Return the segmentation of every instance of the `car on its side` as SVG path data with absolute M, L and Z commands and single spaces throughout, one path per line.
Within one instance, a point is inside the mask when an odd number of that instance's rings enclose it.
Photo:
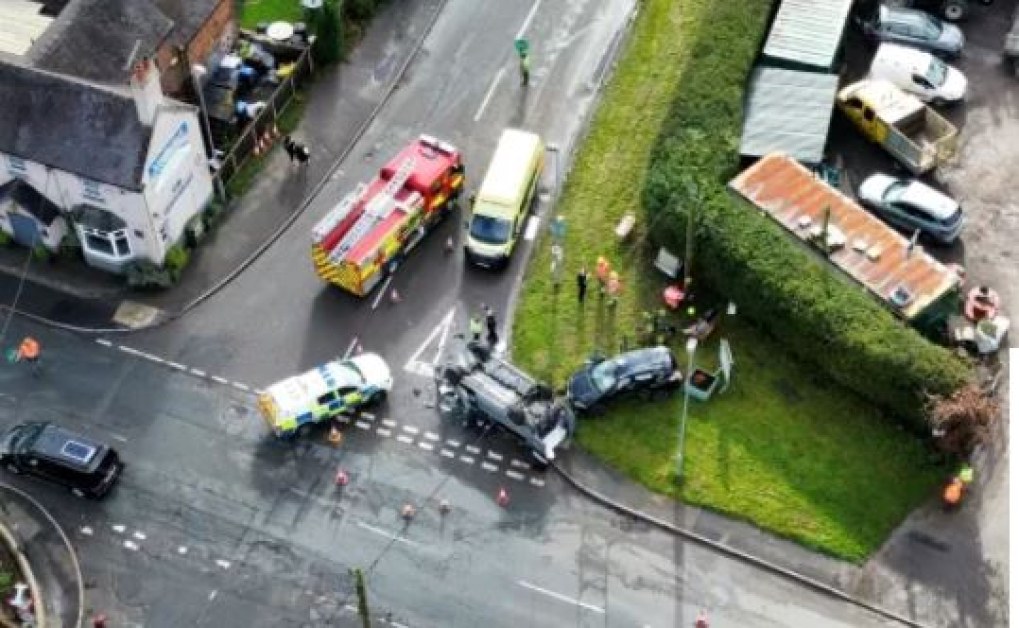
M 82 497 L 99 498 L 107 494 L 125 467 L 116 450 L 109 445 L 48 422 L 26 422 L 11 427 L 0 436 L 0 464 L 13 473 L 34 475 L 69 488 L 74 494 Z
M 364 353 L 348 359 L 337 359 L 300 374 L 287 378 L 268 387 L 258 398 L 259 409 L 274 434 L 279 437 L 306 436 L 316 423 L 338 418 L 364 406 L 381 402 L 392 389 L 393 379 L 388 365 L 378 354 Z
M 965 44 L 965 38 L 962 32 L 957 26 L 947 23 L 919 10 L 881 5 L 871 18 L 860 18 L 858 23 L 866 36 L 879 42 L 896 43 L 924 50 L 943 57 L 954 58 L 960 55 Z
M 570 377 L 567 384 L 567 396 L 572 406 L 579 412 L 598 413 L 609 400 L 628 393 L 659 391 L 667 391 L 677 388 L 682 382 L 682 377 L 671 350 L 663 345 L 629 351 L 609 359 L 598 356 L 588 360 L 584 367 Z
M 960 236 L 964 221 L 963 212 L 958 202 L 939 191 L 915 179 L 901 178 L 883 174 L 873 174 L 860 185 L 858 192 L 859 200 L 887 222 L 901 229 L 911 232 L 917 231 L 943 244 L 951 244 Z

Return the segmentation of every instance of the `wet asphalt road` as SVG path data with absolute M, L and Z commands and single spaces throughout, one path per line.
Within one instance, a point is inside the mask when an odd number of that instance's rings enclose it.
M 79 548 L 89 612 L 103 611 L 115 626 L 258 626 L 355 625 L 349 567 L 365 568 L 372 607 L 382 626 L 689 626 L 700 607 L 709 608 L 717 626 L 884 626 L 860 611 L 600 509 L 566 488 L 555 476 L 535 473 L 519 461 L 512 445 L 455 429 L 435 434 L 409 416 L 378 414 L 357 419 L 339 448 L 327 444 L 324 433 L 294 444 L 268 438 L 248 392 L 67 334 L 54 333 L 15 322 L 13 335 L 36 334 L 45 346 L 43 376 L 34 379 L 22 365 L 5 365 L 0 372 L 0 397 L 0 428 L 19 420 L 55 420 L 114 444 L 128 464 L 121 481 L 105 500 L 97 502 L 71 498 L 66 491 L 30 478 L 8 476 L 53 511 Z M 419 515 L 405 530 L 397 511 L 405 503 L 419 504 Z M 351 480 L 342 491 L 332 484 L 333 473 L 342 466 Z M 492 498 L 500 486 L 510 491 L 510 506 L 502 510 Z M 452 502 L 453 512 L 442 517 L 435 506 L 442 497 Z

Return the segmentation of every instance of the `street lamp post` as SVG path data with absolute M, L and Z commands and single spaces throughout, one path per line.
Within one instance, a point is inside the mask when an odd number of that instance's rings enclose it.
M 550 207 L 551 220 L 549 224 L 549 228 L 553 239 L 552 262 L 553 284 L 558 288 L 562 265 L 565 259 L 565 237 L 566 225 L 564 217 L 555 213 L 559 191 L 560 165 L 560 150 L 558 144 L 550 143 L 545 146 L 547 151 L 553 153 L 555 158 L 555 166 L 552 196 Z
M 686 351 L 688 355 L 687 370 L 683 380 L 684 392 L 684 400 L 678 436 L 678 448 L 676 458 L 676 473 L 677 481 L 681 481 L 683 477 L 684 447 L 686 424 L 688 414 L 689 398 L 689 389 L 688 385 L 691 379 L 695 354 L 698 344 L 698 340 L 694 336 L 687 339 L 686 347 Z

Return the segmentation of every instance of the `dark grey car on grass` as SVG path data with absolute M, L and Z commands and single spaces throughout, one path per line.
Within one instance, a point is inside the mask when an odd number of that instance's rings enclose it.
M 578 412 L 597 413 L 604 409 L 604 403 L 615 397 L 630 393 L 647 393 L 673 390 L 681 384 L 682 378 L 671 350 L 663 345 L 630 351 L 609 359 L 597 355 L 586 362 L 584 367 L 569 378 L 567 386 L 567 397 L 572 405 Z
M 10 427 L 0 438 L 0 462 L 9 472 L 30 474 L 67 487 L 76 495 L 94 498 L 103 497 L 114 484 L 124 467 L 115 449 L 101 442 L 48 422 L 27 422 Z

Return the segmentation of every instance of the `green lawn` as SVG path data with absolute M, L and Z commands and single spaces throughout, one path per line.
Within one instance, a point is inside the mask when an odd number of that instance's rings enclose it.
M 582 421 L 577 438 L 581 445 L 651 489 L 740 518 L 833 555 L 859 562 L 875 550 L 892 528 L 935 487 L 939 471 L 930 465 L 922 445 L 900 431 L 863 401 L 788 358 L 784 350 L 738 315 L 724 322 L 722 334 L 731 341 L 736 363 L 734 383 L 728 392 L 704 404 L 692 400 L 686 445 L 685 483 L 679 491 L 673 476 L 677 426 L 682 403 L 680 394 L 667 402 L 630 402 L 616 406 L 608 416 Z M 720 19 L 747 38 L 740 42 L 711 41 L 751 60 L 766 18 L 769 3 L 714 0 L 645 0 L 634 31 L 578 156 L 557 210 L 569 224 L 565 246 L 568 272 L 562 293 L 556 295 L 551 286 L 549 242 L 542 242 L 528 271 L 515 315 L 513 356 L 521 365 L 558 385 L 595 348 L 614 353 L 625 341 L 632 346 L 641 311 L 658 305 L 665 278 L 653 270 L 640 201 L 643 183 L 649 174 L 651 148 L 682 89 L 692 48 Z M 597 255 L 608 255 L 623 278 L 624 296 L 615 311 L 606 307 L 592 294 L 583 310 L 577 306 L 571 276 L 582 262 L 592 267 Z M 613 227 L 628 210 L 638 215 L 638 226 L 627 243 L 614 243 Z M 698 363 L 711 367 L 717 358 L 717 339 L 698 350 Z M 741 101 L 737 94 L 720 94 L 719 110 Z M 732 150 L 732 138 L 719 142 L 719 150 Z M 678 339 L 674 350 L 685 365 L 685 355 Z
M 297 22 L 303 20 L 303 11 L 299 0 L 242 0 L 239 20 L 242 28 L 253 29 L 260 22 L 266 22 L 271 23 L 277 21 Z

